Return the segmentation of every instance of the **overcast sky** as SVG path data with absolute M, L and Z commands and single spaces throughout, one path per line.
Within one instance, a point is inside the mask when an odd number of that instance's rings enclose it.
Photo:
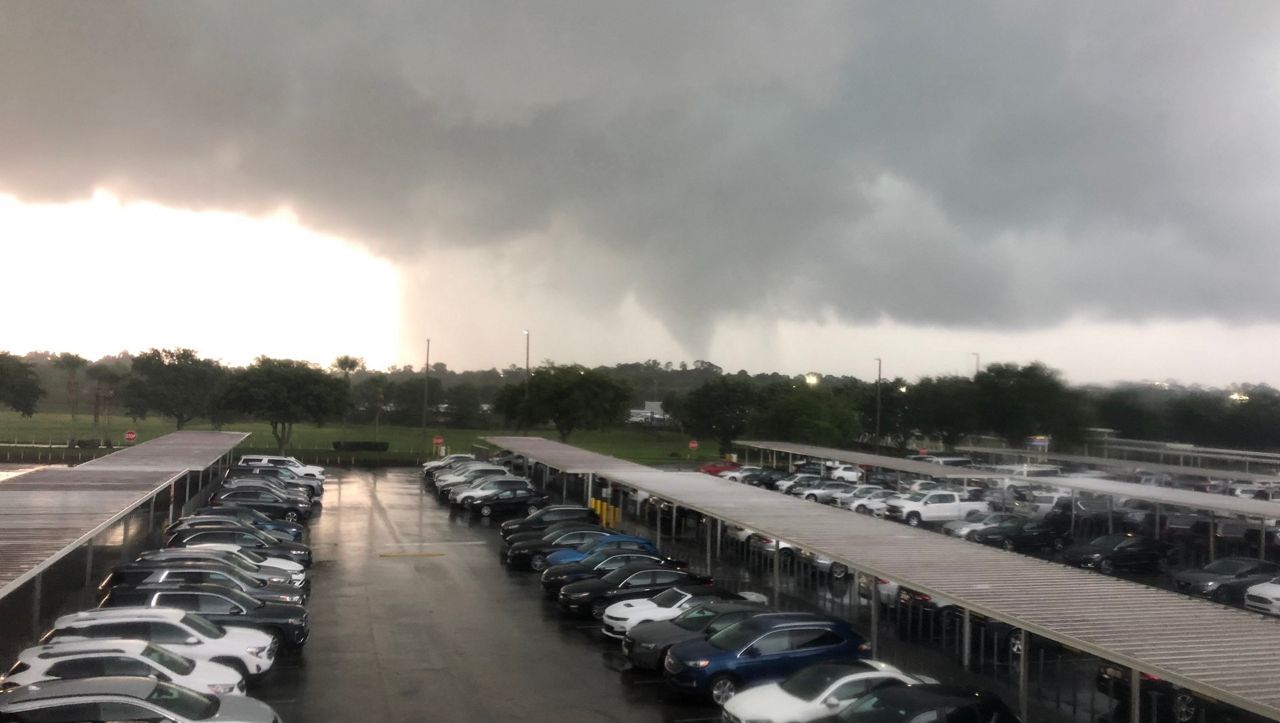
M 280 2 L 84 3 L 0 1 L 0 263 L 33 270 L 0 289 L 5 309 L 33 309 L 0 329 L 0 347 L 68 349 L 93 354 L 181 343 L 238 364 L 260 353 L 328 361 L 339 352 L 365 356 L 372 364 L 420 363 L 428 335 L 434 359 L 461 369 L 523 363 L 523 328 L 532 331 L 535 361 L 712 360 L 730 370 L 874 374 L 874 357 L 884 357 L 886 374 L 969 373 L 977 351 L 984 362 L 1044 360 L 1076 381 L 1176 378 L 1191 382 L 1267 381 L 1279 384 L 1280 264 L 1280 13 L 1278 3 L 778 2 L 376 3 Z M 85 328 L 96 313 L 112 318 L 110 327 Z

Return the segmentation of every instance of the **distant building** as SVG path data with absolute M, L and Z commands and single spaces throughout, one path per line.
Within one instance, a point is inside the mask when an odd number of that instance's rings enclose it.
M 645 401 L 642 409 L 634 409 L 630 410 L 628 422 L 635 424 L 662 425 L 666 424 L 670 420 L 663 410 L 661 402 L 655 401 Z

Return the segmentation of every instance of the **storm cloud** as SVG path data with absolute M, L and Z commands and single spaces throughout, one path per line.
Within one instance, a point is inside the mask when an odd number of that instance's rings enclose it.
M 834 318 L 988 330 L 1042 328 L 1079 315 L 1118 321 L 1201 319 L 1247 322 L 1280 320 L 1280 243 L 1280 6 L 1273 3 L 684 3 L 331 3 L 306 2 L 0 3 L 0 190 L 34 202 L 82 198 L 96 188 L 179 207 L 265 214 L 289 207 L 306 226 L 356 241 L 391 259 L 421 259 L 440 246 L 545 248 L 545 257 L 593 279 L 590 304 L 617 302 L 630 294 L 690 349 L 701 348 L 719 318 L 743 311 L 785 319 Z

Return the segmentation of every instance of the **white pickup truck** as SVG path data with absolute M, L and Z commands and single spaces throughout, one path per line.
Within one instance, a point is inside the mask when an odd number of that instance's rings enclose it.
M 970 512 L 975 510 L 987 511 L 989 507 L 987 501 L 963 501 L 958 493 L 950 491 L 926 491 L 911 494 L 905 497 L 891 501 L 886 507 L 885 516 L 905 523 L 911 526 L 918 526 L 924 522 L 944 522 L 963 519 Z

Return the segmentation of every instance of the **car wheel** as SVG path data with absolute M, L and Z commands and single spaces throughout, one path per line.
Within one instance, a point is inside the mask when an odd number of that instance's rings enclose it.
M 530 560 L 530 568 L 536 572 L 541 572 L 547 568 L 546 556 L 542 554 L 537 554 Z
M 1005 539 L 1002 544 L 1003 549 L 1011 552 L 1015 550 L 1015 545 L 1011 539 Z
M 1114 563 L 1109 558 L 1104 558 L 1098 562 L 1098 571 L 1104 574 L 1112 574 L 1115 568 Z
M 963 538 L 968 541 L 974 541 L 976 532 L 975 530 L 970 530 L 964 534 Z
M 1156 562 L 1154 566 L 1155 570 L 1160 573 L 1169 573 L 1169 562 L 1167 558 L 1161 557 Z
M 527 508 L 528 515 L 532 515 L 539 511 L 540 508 L 536 505 L 529 505 Z
M 866 505 L 860 504 L 855 507 L 854 512 L 866 514 L 867 509 Z
M 1175 720 L 1181 723 L 1189 723 L 1195 720 L 1198 713 L 1198 708 L 1196 699 L 1188 693 L 1180 692 L 1174 698 L 1172 705 L 1172 710 Z
M 848 574 L 848 567 L 839 563 L 833 563 L 830 569 L 831 576 L 838 579 L 843 578 Z
M 295 523 L 300 520 L 300 516 L 298 512 L 294 510 L 288 510 L 283 514 L 283 519 L 288 522 Z
M 609 604 L 606 600 L 596 600 L 592 602 L 590 610 L 593 618 L 600 619 L 604 616 L 605 611 Z
M 806 501 L 815 502 L 817 501 L 817 499 L 816 495 L 810 494 L 805 496 Z
M 1228 592 L 1226 589 L 1219 587 L 1212 592 L 1209 597 L 1212 602 L 1223 604 L 1229 604 L 1229 597 Z
M 709 685 L 709 689 L 711 698 L 716 704 L 722 706 L 730 700 L 736 693 L 736 683 L 731 677 L 724 675 L 719 675 L 712 679 Z
M 493 510 L 491 506 L 487 504 L 480 506 L 480 514 L 484 517 L 491 517 Z
M 913 512 L 908 514 L 906 521 L 907 525 L 914 527 L 919 527 L 922 521 L 919 513 Z
M 1065 550 L 1069 544 L 1065 538 L 1058 537 L 1053 542 L 1053 549 L 1060 552 Z

